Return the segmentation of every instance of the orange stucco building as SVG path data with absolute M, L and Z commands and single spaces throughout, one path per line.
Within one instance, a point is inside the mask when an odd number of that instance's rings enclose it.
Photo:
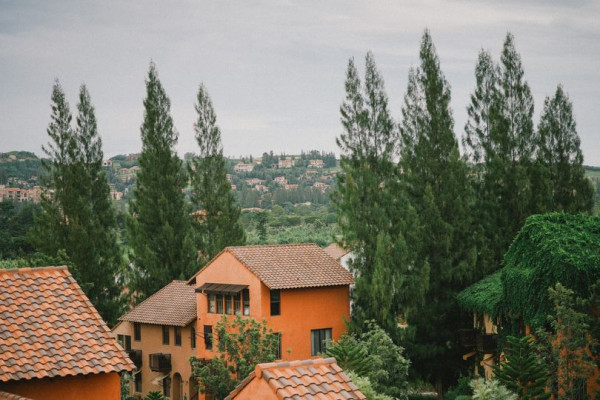
M 196 295 L 193 287 L 185 281 L 173 281 L 120 318 L 120 322 L 113 328 L 113 332 L 129 353 L 137 368 L 130 389 L 130 394 L 139 393 L 145 395 L 151 391 L 159 391 L 171 399 L 193 399 L 198 390 L 192 376 L 189 358 L 196 352 Z
M 0 270 L 0 398 L 20 398 L 38 400 L 120 400 L 120 372 L 135 370 L 134 365 L 114 338 L 105 323 L 87 298 L 66 267 L 44 267 Z
M 217 354 L 213 351 L 212 335 L 217 323 L 224 315 L 232 318 L 236 315 L 267 321 L 268 327 L 280 335 L 280 360 L 309 359 L 324 351 L 327 339 L 337 340 L 346 329 L 344 321 L 349 319 L 349 287 L 353 282 L 353 276 L 337 262 L 315 244 L 240 246 L 226 248 L 197 273 L 187 282 L 175 281 L 120 318 L 121 322 L 113 329 L 114 334 L 120 335 L 122 341 L 130 342 L 134 360 L 136 350 L 141 352 L 141 376 L 133 389 L 145 395 L 152 390 L 160 390 L 168 397 L 175 400 L 203 398 L 192 379 L 189 357 L 194 355 L 201 359 L 210 359 Z M 169 367 L 155 372 L 149 364 L 150 354 L 162 354 L 171 361 Z M 173 336 L 175 328 L 181 329 L 182 346 L 175 346 L 172 336 L 168 344 L 163 344 L 163 333 L 166 328 Z M 135 341 L 135 329 L 139 330 L 142 339 Z
M 259 321 L 266 320 L 269 327 L 280 336 L 281 360 L 309 359 L 324 351 L 325 341 L 329 339 L 337 340 L 346 330 L 344 321 L 349 319 L 349 285 L 353 283 L 353 276 L 315 244 L 299 244 L 295 245 L 243 246 L 226 248 L 189 281 L 196 286 L 198 317 L 197 324 L 200 335 L 207 338 L 223 315 L 241 315 L 251 317 Z M 211 358 L 215 355 L 205 340 L 198 347 L 198 358 Z

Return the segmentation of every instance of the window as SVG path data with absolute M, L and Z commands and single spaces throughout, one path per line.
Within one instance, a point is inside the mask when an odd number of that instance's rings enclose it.
M 194 327 L 192 327 L 191 330 L 191 348 L 195 348 L 196 346 L 196 331 Z
M 241 300 L 240 293 L 237 293 L 234 297 L 234 311 L 235 315 L 240 315 L 241 313 Z
M 219 314 L 223 314 L 223 295 L 221 294 L 217 294 L 216 297 L 216 313 Z
M 204 336 L 205 348 L 208 350 L 212 350 L 213 346 L 213 341 L 212 326 L 206 326 L 205 324 L 204 329 Z
M 165 345 L 169 345 L 169 326 L 162 326 L 162 334 L 163 344 Z
M 171 382 L 171 378 L 167 376 L 163 380 L 163 395 L 167 397 L 170 397 L 170 390 Z
M 250 301 L 249 290 L 245 288 L 242 292 L 243 310 L 243 315 L 247 316 L 250 315 Z
M 141 339 L 141 323 L 134 322 L 134 340 L 136 341 L 140 341 Z
M 143 372 L 139 371 L 135 374 L 135 392 L 141 393 L 142 391 L 142 373 Z
M 276 334 L 277 340 L 277 345 L 275 357 L 276 360 L 280 360 L 281 359 L 282 351 L 282 343 L 281 341 L 282 335 L 279 331 L 278 333 L 274 333 L 275 336 Z
M 177 346 L 181 346 L 181 327 L 174 327 L 175 345 Z
M 311 356 L 316 356 L 325 352 L 328 341 L 331 341 L 332 337 L 332 328 L 323 329 L 311 330 Z
M 131 350 L 131 336 L 129 335 L 118 335 L 118 340 L 121 345 L 124 349 L 124 350 L 129 351 Z
M 230 315 L 233 314 L 233 296 L 229 295 L 226 295 L 225 298 L 225 313 Z
M 280 290 L 271 290 L 270 293 L 270 315 L 272 316 L 276 316 L 280 315 L 281 310 L 280 303 Z
M 207 299 L 208 297 L 208 312 L 211 313 L 215 313 L 215 295 L 213 294 L 208 294 Z

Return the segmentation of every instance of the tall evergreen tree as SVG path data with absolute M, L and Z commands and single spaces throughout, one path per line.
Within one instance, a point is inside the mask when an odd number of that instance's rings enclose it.
M 528 84 L 524 79 L 524 73 L 520 56 L 515 48 L 513 36 L 509 32 L 504 43 L 499 67 L 484 50 L 480 53 L 475 72 L 477 84 L 468 109 L 469 119 L 465 127 L 466 136 L 463 141 L 470 161 L 474 163 L 472 177 L 477 196 L 475 214 L 478 225 L 478 236 L 484 239 L 479 244 L 480 273 L 491 273 L 500 267 L 502 257 L 527 216 L 539 212 L 546 211 L 547 197 L 547 181 L 540 166 L 535 161 L 539 141 L 533 127 L 533 98 Z
M 546 98 L 538 129 L 540 142 L 540 147 L 537 159 L 546 174 L 550 188 L 551 194 L 549 208 L 554 211 L 577 212 L 591 212 L 593 205 L 593 188 L 590 181 L 586 178 L 583 166 L 583 155 L 580 148 L 580 140 L 576 128 L 572 103 L 560 84 L 553 97 Z
M 192 197 L 193 204 L 198 211 L 193 220 L 193 225 L 196 230 L 198 247 L 207 261 L 213 257 L 225 247 L 229 245 L 243 245 L 245 241 L 244 229 L 240 219 L 240 207 L 235 198 L 227 178 L 225 161 L 222 148 L 220 130 L 216 123 L 216 117 L 210 97 L 204 85 L 200 85 L 198 92 L 196 108 L 198 119 L 194 127 L 196 139 L 200 150 L 199 157 L 195 157 L 192 161 L 190 172 L 194 193 Z
M 141 127 L 142 145 L 142 152 L 139 159 L 140 166 L 134 191 L 135 198 L 130 202 L 130 213 L 127 219 L 127 228 L 129 243 L 132 249 L 131 257 L 133 264 L 131 287 L 139 301 L 152 294 L 172 280 L 188 278 L 194 271 L 195 266 L 189 214 L 185 204 L 182 190 L 186 185 L 186 174 L 174 148 L 177 141 L 177 135 L 170 113 L 170 102 L 159 80 L 155 65 L 151 63 L 146 84 L 146 91 L 144 119 Z
M 415 247 L 409 247 L 407 243 L 416 244 L 419 230 L 414 210 L 408 201 L 399 177 L 400 173 L 393 160 L 394 150 L 397 144 L 397 134 L 394 123 L 388 111 L 388 101 L 382 78 L 377 70 L 372 54 L 368 52 L 366 60 L 365 84 L 363 88 L 352 58 L 348 64 L 345 86 L 346 96 L 341 108 L 341 120 L 344 131 L 336 141 L 342 152 L 340 164 L 343 172 L 338 177 L 338 187 L 332 198 L 336 207 L 344 245 L 353 249 L 355 255 L 350 265 L 357 278 L 354 293 L 353 320 L 359 328 L 365 327 L 364 321 L 373 319 L 390 333 L 397 334 L 398 316 L 406 313 L 406 309 L 419 303 L 426 287 L 428 272 L 426 263 L 418 264 L 415 258 Z
M 473 281 L 473 272 L 476 255 L 471 229 L 471 217 L 472 195 L 468 184 L 466 163 L 460 158 L 457 140 L 453 131 L 453 119 L 450 107 L 450 87 L 441 70 L 439 60 L 429 31 L 424 32 L 420 50 L 420 66 L 410 72 L 408 88 L 402 112 L 404 117 L 400 127 L 402 143 L 401 162 L 411 201 L 417 212 L 422 229 L 420 259 L 430 264 L 429 288 L 425 296 L 425 302 L 418 312 L 409 314 L 408 325 L 413 335 L 406 345 L 415 368 L 425 377 L 430 375 L 441 394 L 443 387 L 454 379 L 460 368 L 460 350 L 455 339 L 458 328 L 472 320 L 467 316 L 462 316 L 455 300 L 455 295 Z
M 122 264 L 121 252 L 117 242 L 115 214 L 109 199 L 109 186 L 102 168 L 102 144 L 98 134 L 95 114 L 87 88 L 82 86 L 79 95 L 77 129 L 72 128 L 69 107 L 60 84 L 56 81 L 52 96 L 52 120 L 47 131 L 52 141 L 43 149 L 50 159 L 43 164 L 47 172 L 47 184 L 55 192 L 42 197 L 42 213 L 37 217 L 33 238 L 40 250 L 49 255 L 65 257 L 74 276 L 88 297 L 106 321 L 112 324 L 121 313 L 120 289 L 116 280 Z

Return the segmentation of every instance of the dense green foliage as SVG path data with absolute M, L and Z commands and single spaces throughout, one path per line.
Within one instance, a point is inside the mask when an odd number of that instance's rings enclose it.
M 548 296 L 547 290 L 558 282 L 576 293 L 579 297 L 588 298 L 591 294 L 591 287 L 600 277 L 600 217 L 592 217 L 583 215 L 553 214 L 531 216 L 527 220 L 525 225 L 516 237 L 505 257 L 505 265 L 502 276 L 504 291 L 503 302 L 508 312 L 521 316 L 526 323 L 530 323 L 534 327 L 544 325 L 548 315 L 554 314 L 554 307 Z
M 198 91 L 196 109 L 198 117 L 195 127 L 195 135 L 200 151 L 199 156 L 193 158 L 189 171 L 194 191 L 191 198 L 193 206 L 197 210 L 191 223 L 196 232 L 196 247 L 202 254 L 204 261 L 210 260 L 224 248 L 229 245 L 243 245 L 245 241 L 244 229 L 240 221 L 240 208 L 232 192 L 230 184 L 227 180 L 226 167 L 221 142 L 221 136 L 219 128 L 216 124 L 216 117 L 210 97 L 205 87 L 201 85 Z
M 410 362 L 404 355 L 404 349 L 394 343 L 391 337 L 373 321 L 367 321 L 364 328 L 364 332 L 358 335 L 352 334 L 346 334 L 338 342 L 333 342 L 328 346 L 326 354 L 331 357 L 335 357 L 337 362 L 344 370 L 353 372 L 359 376 L 367 378 L 374 391 L 399 399 L 405 399 L 408 387 L 408 371 Z
M 548 371 L 547 366 L 541 362 L 539 358 L 535 353 L 535 347 L 533 343 L 534 338 L 529 334 L 520 338 L 509 336 L 506 339 L 506 343 L 503 348 L 504 352 L 504 359 L 501 363 L 494 366 L 494 376 L 498 381 L 512 392 L 517 394 L 519 399 L 527 400 L 528 399 L 537 400 L 547 399 L 551 396 L 546 391 L 546 383 Z
M 194 377 L 198 380 L 200 392 L 209 394 L 215 399 L 220 400 L 224 398 L 246 377 L 252 372 L 257 364 L 269 362 L 275 360 L 280 338 L 271 329 L 267 328 L 266 321 L 261 323 L 251 318 L 242 318 L 238 316 L 231 321 L 224 316 L 217 324 L 214 335 L 216 350 L 220 353 L 209 362 L 205 363 L 195 357 L 191 357 L 192 368 Z
M 505 387 L 501 385 L 496 379 L 486 380 L 480 378 L 472 381 L 471 386 L 473 393 L 472 399 L 481 400 L 517 400 L 518 396 L 510 391 Z
M 538 161 L 541 165 L 544 178 L 548 183 L 548 203 L 546 207 L 549 210 L 569 212 L 590 212 L 593 207 L 593 188 L 590 180 L 585 177 L 585 171 L 583 167 L 583 155 L 580 148 L 580 140 L 576 130 L 576 125 L 573 113 L 573 106 L 568 96 L 560 84 L 553 97 L 546 98 L 538 129 L 540 138 L 540 149 Z
M 425 295 L 425 301 L 418 311 L 407 315 L 408 329 L 407 351 L 416 371 L 423 377 L 433 379 L 439 392 L 457 379 L 462 363 L 460 359 L 461 349 L 456 341 L 456 330 L 471 323 L 472 317 L 460 311 L 455 298 L 458 292 L 473 282 L 476 251 L 471 234 L 472 223 L 470 216 L 472 196 L 467 177 L 467 164 L 460 158 L 457 140 L 453 131 L 453 119 L 450 107 L 450 87 L 441 70 L 439 60 L 429 32 L 425 31 L 422 39 L 420 53 L 420 65 L 409 73 L 409 83 L 402 110 L 403 118 L 400 129 L 402 144 L 400 164 L 403 170 L 409 197 L 417 213 L 423 234 L 419 239 L 419 263 L 429 263 L 429 287 Z
M 132 250 L 130 257 L 133 264 L 130 285 L 131 292 L 136 294 L 138 301 L 154 293 L 172 280 L 189 278 L 196 269 L 189 215 L 182 190 L 186 185 L 186 176 L 174 147 L 177 141 L 177 136 L 170 113 L 170 102 L 159 80 L 155 65 L 151 63 L 146 84 L 146 91 L 144 119 L 141 127 L 142 151 L 139 159 L 140 169 L 137 174 L 136 186 L 134 190 L 135 198 L 130 201 L 129 213 L 127 221 L 128 242 Z
M 34 224 L 34 214 L 39 211 L 39 205 L 30 203 L 18 203 L 10 201 L 0 202 L 0 259 L 6 259 L 26 256 L 34 253 L 34 247 L 31 241 L 28 237 L 28 232 Z
M 366 398 L 368 400 L 394 400 L 394 397 L 379 393 L 374 389 L 370 379 L 364 376 L 359 375 L 353 371 L 347 372 L 345 371 L 354 384 Z
M 369 53 L 366 58 L 365 82 L 363 87 L 352 59 L 348 64 L 345 86 L 347 95 L 341 107 L 342 123 L 344 131 L 336 140 L 342 152 L 340 163 L 342 172 L 338 177 L 338 187 L 332 198 L 338 213 L 338 221 L 345 245 L 354 250 L 354 256 L 350 266 L 357 278 L 353 295 L 354 303 L 352 314 L 354 324 L 361 328 L 366 320 L 373 319 L 388 332 L 397 331 L 397 316 L 421 303 L 426 286 L 428 270 L 425 263 L 418 263 L 416 257 L 419 229 L 415 213 L 403 190 L 399 170 L 393 160 L 397 134 L 395 125 L 388 111 L 386 95 L 382 78 L 376 68 L 373 56 Z
M 109 198 L 109 186 L 102 169 L 103 154 L 93 107 L 86 87 L 82 85 L 79 96 L 76 129 L 71 126 L 71 114 L 61 85 L 57 81 L 53 87 L 51 122 L 47 131 L 51 141 L 43 148 L 49 159 L 44 162 L 47 175 L 47 187 L 52 188 L 54 192 L 45 192 L 41 200 L 41 211 L 37 217 L 32 239 L 38 249 L 50 257 L 58 257 L 64 255 L 71 272 L 94 306 L 108 323 L 114 323 L 122 312 L 121 288 L 117 286 L 116 277 L 122 265 L 121 251 L 117 243 L 115 217 Z
M 503 295 L 502 275 L 502 271 L 501 270 L 489 275 L 478 282 L 466 288 L 457 295 L 457 300 L 460 306 L 467 310 L 488 315 L 493 319 L 500 315 Z

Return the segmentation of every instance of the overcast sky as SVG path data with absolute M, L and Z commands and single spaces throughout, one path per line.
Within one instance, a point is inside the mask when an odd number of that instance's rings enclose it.
M 417 64 L 420 38 L 426 27 L 430 29 L 445 75 L 451 84 L 456 136 L 463 136 L 468 100 L 474 86 L 474 66 L 480 48 L 488 49 L 498 60 L 506 32 L 513 32 L 524 65 L 525 75 L 535 97 L 536 126 L 545 96 L 552 95 L 558 83 L 562 83 L 572 99 L 586 165 L 600 165 L 600 0 L 522 0 L 306 1 L 148 1 L 52 1 L 0 0 L 0 151 L 27 150 L 41 155 L 41 146 L 48 141 L 46 131 L 50 118 L 50 95 L 54 78 L 59 78 L 74 111 L 79 85 L 86 83 L 93 99 L 106 156 L 139 152 L 145 81 L 150 59 L 156 63 L 162 83 L 173 104 L 171 110 L 179 136 L 179 154 L 197 149 L 193 135 L 195 97 L 200 82 L 205 84 L 213 99 L 226 156 L 259 155 L 268 150 L 290 154 L 312 149 L 336 151 L 335 138 L 340 133 L 339 110 L 344 94 L 344 77 L 347 60 L 353 56 L 364 71 L 364 55 L 370 49 L 383 76 L 394 117 L 399 119 L 409 68 Z

